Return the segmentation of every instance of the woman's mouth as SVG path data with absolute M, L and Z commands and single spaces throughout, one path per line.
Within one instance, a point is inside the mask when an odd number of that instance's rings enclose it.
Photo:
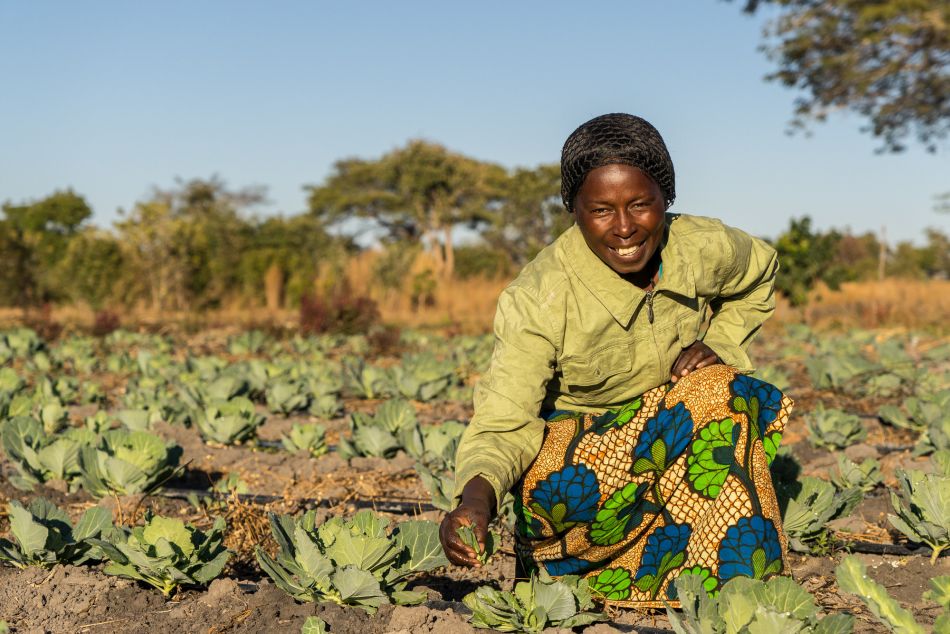
M 617 248 L 609 247 L 614 253 L 623 258 L 633 258 L 638 253 L 642 246 L 642 244 L 631 247 L 625 248 Z

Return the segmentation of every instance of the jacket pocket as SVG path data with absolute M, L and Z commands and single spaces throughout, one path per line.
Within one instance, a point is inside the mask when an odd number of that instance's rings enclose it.
M 571 391 L 594 391 L 611 387 L 629 375 L 632 367 L 632 349 L 627 345 L 619 345 L 604 349 L 588 355 L 564 358 L 560 362 L 562 381 Z
M 702 324 L 701 316 L 696 314 L 691 314 L 681 317 L 677 322 L 677 335 L 680 347 L 685 348 L 698 340 L 700 328 Z

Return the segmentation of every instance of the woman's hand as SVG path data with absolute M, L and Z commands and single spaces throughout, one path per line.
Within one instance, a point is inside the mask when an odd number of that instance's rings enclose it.
M 480 548 L 484 551 L 490 521 L 493 517 L 496 506 L 495 494 L 490 484 L 482 477 L 476 476 L 466 484 L 463 490 L 461 504 L 454 510 L 446 515 L 440 526 L 440 540 L 447 557 L 453 564 L 467 566 L 480 566 L 474 550 L 463 542 L 458 533 L 459 528 L 466 525 L 471 526 Z
M 692 371 L 712 365 L 722 363 L 722 361 L 714 351 L 701 341 L 697 340 L 680 353 L 671 370 L 671 381 L 675 383 L 681 378 L 685 376 Z

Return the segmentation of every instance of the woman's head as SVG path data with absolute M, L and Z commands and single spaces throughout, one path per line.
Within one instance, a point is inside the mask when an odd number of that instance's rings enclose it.
M 659 132 L 643 119 L 625 114 L 609 114 L 594 119 L 580 126 L 566 141 L 562 155 L 562 196 L 590 250 L 616 273 L 643 289 L 649 287 L 657 273 L 660 260 L 659 252 L 665 229 L 665 213 L 675 197 L 673 165 Z
M 646 120 L 629 114 L 613 113 L 599 116 L 579 126 L 567 139 L 563 147 L 561 161 L 562 199 L 568 211 L 574 212 L 574 199 L 588 174 L 594 169 L 612 164 L 623 164 L 638 168 L 654 180 L 663 193 L 667 209 L 672 204 L 675 197 L 675 182 L 673 164 L 665 144 L 658 131 Z

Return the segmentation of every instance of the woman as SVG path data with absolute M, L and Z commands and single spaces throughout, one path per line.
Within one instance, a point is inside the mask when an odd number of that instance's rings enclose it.
M 569 136 L 561 153 L 562 199 L 576 223 L 536 257 L 500 296 L 494 326 L 496 341 L 490 368 L 475 390 L 475 413 L 457 453 L 457 507 L 443 519 L 440 535 L 448 558 L 458 565 L 478 565 L 474 552 L 459 539 L 457 528 L 471 524 L 480 543 L 507 490 L 513 491 L 518 518 L 517 551 L 523 571 L 543 566 L 551 575 L 576 574 L 587 576 L 596 595 L 613 605 L 659 607 L 676 596 L 672 580 L 683 574 L 700 574 L 709 592 L 737 574 L 761 578 L 787 570 L 786 545 L 768 469 L 792 402 L 770 385 L 744 375 L 753 370 L 745 350 L 774 307 L 775 251 L 763 242 L 713 219 L 667 214 L 675 196 L 673 164 L 661 136 L 646 120 L 627 114 L 608 114 L 586 122 Z M 707 307 L 713 315 L 703 333 Z

